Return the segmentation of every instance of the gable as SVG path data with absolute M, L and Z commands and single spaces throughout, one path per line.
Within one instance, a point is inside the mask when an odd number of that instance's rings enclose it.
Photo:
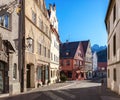
M 83 50 L 82 44 L 80 43 L 79 42 L 78 48 L 76 50 L 74 58 L 75 59 L 83 60 L 84 55 Z
M 92 57 L 92 54 L 91 45 L 89 41 L 86 51 L 85 56 Z
M 68 42 L 70 43 L 66 43 L 60 44 L 60 58 L 74 58 L 76 50 L 78 47 L 79 42 Z

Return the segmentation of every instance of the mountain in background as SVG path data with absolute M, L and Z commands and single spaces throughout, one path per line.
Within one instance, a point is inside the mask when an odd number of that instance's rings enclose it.
M 102 50 L 98 52 L 97 51 L 98 62 L 107 62 L 107 48 L 103 50 Z
M 106 49 L 107 48 L 106 44 L 105 46 L 100 46 L 96 44 L 95 43 L 92 47 L 92 52 L 98 52 Z

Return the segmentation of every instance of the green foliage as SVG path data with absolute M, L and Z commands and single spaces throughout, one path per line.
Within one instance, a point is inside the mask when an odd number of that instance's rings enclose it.
M 64 82 L 68 79 L 67 78 L 65 74 L 61 74 L 60 79 L 63 83 Z

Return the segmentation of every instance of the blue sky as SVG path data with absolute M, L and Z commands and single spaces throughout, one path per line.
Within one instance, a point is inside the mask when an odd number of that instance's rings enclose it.
M 60 40 L 63 42 L 65 42 L 66 40 L 73 41 L 89 40 L 88 39 L 91 41 L 91 45 L 96 44 L 102 45 L 106 45 L 107 43 L 107 34 L 104 22 L 105 17 L 107 8 L 108 6 L 109 0 L 45 0 L 48 9 L 49 3 L 55 3 L 56 5 L 58 21 L 59 21 L 59 30 Z

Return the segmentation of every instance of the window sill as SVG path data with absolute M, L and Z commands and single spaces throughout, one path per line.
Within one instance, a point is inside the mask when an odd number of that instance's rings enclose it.
M 5 27 L 1 26 L 0 27 L 1 28 L 2 28 L 6 30 L 10 31 L 12 30 Z

